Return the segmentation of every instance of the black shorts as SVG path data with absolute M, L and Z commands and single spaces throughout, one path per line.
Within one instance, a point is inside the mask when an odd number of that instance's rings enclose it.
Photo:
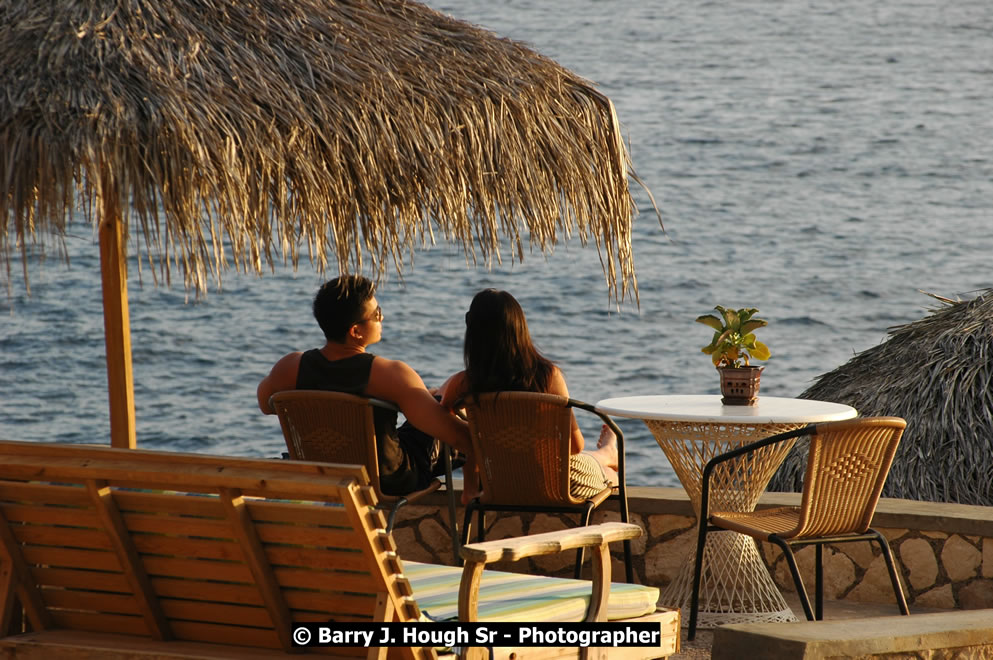
M 400 445 L 409 460 L 409 469 L 414 475 L 415 490 L 420 490 L 427 487 L 436 476 L 444 471 L 441 455 L 441 442 L 435 438 L 421 431 L 408 422 L 404 422 L 397 430 L 397 436 Z

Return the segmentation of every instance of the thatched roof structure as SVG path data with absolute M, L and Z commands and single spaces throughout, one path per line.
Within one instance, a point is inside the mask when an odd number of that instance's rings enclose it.
M 949 502 L 993 506 L 993 288 L 968 301 L 955 301 L 939 298 L 943 305 L 921 320 L 890 330 L 888 341 L 860 353 L 841 367 L 820 377 L 801 397 L 849 404 L 857 409 L 862 416 L 893 415 L 907 419 L 908 425 L 883 492 L 884 496 L 927 501 Z M 794 451 L 778 472 L 770 487 L 774 490 L 799 490 L 806 453 Z
M 302 249 L 319 268 L 336 263 L 338 271 L 401 269 L 410 250 L 439 236 L 463 244 L 468 260 L 500 258 L 500 236 L 509 238 L 512 256 L 522 260 L 525 242 L 548 251 L 560 237 L 576 234 L 597 244 L 609 290 L 617 299 L 637 290 L 631 248 L 631 225 L 635 209 L 628 187 L 629 164 L 612 103 L 587 82 L 527 48 L 407 0 L 53 0 L 41 2 L 0 2 L 0 254 L 10 283 L 11 252 L 44 245 L 46 236 L 62 236 L 75 209 L 82 209 L 99 230 L 112 441 L 116 447 L 136 444 L 125 253 L 129 243 L 143 252 L 156 277 L 168 281 L 177 266 L 186 286 L 201 290 L 229 264 L 256 272 L 280 259 L 296 262 Z
M 411 249 L 438 236 L 464 245 L 469 260 L 499 258 L 500 235 L 510 237 L 512 257 L 523 258 L 526 242 L 545 250 L 571 233 L 596 242 L 611 292 L 621 296 L 636 285 L 630 244 L 634 206 L 628 190 L 628 159 L 611 102 L 589 83 L 525 47 L 407 0 L 156 0 L 54 0 L 0 3 L 0 256 L 9 265 L 10 253 L 62 234 L 74 208 L 84 209 L 96 223 L 108 197 L 120 207 L 125 233 L 166 281 L 177 267 L 187 287 L 202 288 L 228 264 L 251 270 L 306 253 L 319 267 L 334 266 L 341 270 L 401 268 Z

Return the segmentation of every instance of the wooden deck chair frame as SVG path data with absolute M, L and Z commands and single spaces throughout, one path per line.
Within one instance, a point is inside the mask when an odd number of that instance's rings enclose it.
M 468 543 L 473 513 L 477 515 L 477 542 L 485 541 L 485 515 L 487 511 L 514 512 L 579 513 L 581 526 L 588 525 L 594 510 L 609 499 L 618 501 L 621 521 L 629 522 L 629 514 L 626 489 L 623 433 L 613 420 L 590 404 L 558 395 L 526 392 L 500 392 L 468 397 L 457 404 L 464 409 L 469 423 L 472 442 L 483 485 L 483 494 L 469 502 L 465 509 L 462 533 L 462 544 Z M 617 436 L 619 485 L 615 488 L 608 488 L 585 500 L 574 497 L 569 491 L 569 444 L 573 409 L 580 409 L 598 416 Z M 503 407 L 497 415 L 502 432 L 507 431 L 518 437 L 509 438 L 520 449 L 518 467 L 534 470 L 534 479 L 515 478 L 509 488 L 495 472 L 499 463 L 512 459 L 504 450 L 507 445 L 501 444 L 501 452 L 492 452 L 494 429 L 482 426 L 481 406 L 494 406 L 503 403 Z M 525 418 L 516 419 L 507 405 L 537 406 L 544 409 L 541 414 L 556 418 L 541 420 L 547 424 L 540 431 L 533 431 L 538 422 L 533 419 L 533 410 L 525 413 Z M 558 436 L 559 446 L 542 448 L 534 446 L 529 434 L 547 433 Z M 630 540 L 624 542 L 625 576 L 628 583 L 634 582 Z M 584 559 L 584 548 L 578 548 L 574 577 L 580 576 Z
M 865 541 L 877 543 L 884 558 L 898 606 L 902 615 L 908 615 L 909 611 L 889 544 L 884 535 L 869 527 L 906 423 L 900 417 L 869 417 L 812 425 L 767 437 L 715 457 L 708 462 L 703 471 L 700 517 L 692 587 L 688 639 L 694 639 L 696 630 L 703 557 L 707 533 L 711 531 L 733 531 L 775 544 L 783 551 L 807 620 L 823 620 L 823 544 Z M 795 439 L 803 436 L 810 436 L 809 451 L 800 507 L 780 507 L 750 512 L 710 512 L 711 480 L 722 464 L 773 444 Z M 800 575 L 792 546 L 815 545 L 815 610 L 811 609 L 810 601 Z
M 659 626 L 659 647 L 587 649 L 523 649 L 528 656 L 643 660 L 679 651 L 679 611 L 656 607 L 657 587 L 611 584 L 609 542 L 636 538 L 644 532 L 638 526 L 616 522 L 476 545 L 465 548 L 466 568 L 420 564 L 430 575 L 419 583 L 412 581 L 414 561 L 405 566 L 363 465 L 258 459 L 52 443 L 0 442 L 0 656 L 23 658 L 103 658 L 116 660 L 288 658 L 314 651 L 322 657 L 382 659 L 435 660 L 439 654 L 433 647 L 298 649 L 294 630 L 299 623 L 352 622 L 424 623 L 420 603 L 468 622 L 528 621 L 527 611 L 555 612 L 571 620 L 635 622 Z M 595 558 L 592 582 L 482 570 L 485 564 L 573 550 L 579 545 L 591 547 Z M 463 648 L 463 658 L 488 658 L 491 649 Z M 497 648 L 499 660 L 522 657 L 520 648 Z
M 344 393 L 319 390 L 293 390 L 275 393 L 270 399 L 270 405 L 279 418 L 290 459 L 365 465 L 381 507 L 388 511 L 387 532 L 392 531 L 399 509 L 406 504 L 416 502 L 444 485 L 437 477 L 424 489 L 401 496 L 383 494 L 380 483 L 378 449 L 373 418 L 374 406 L 397 412 L 397 406 L 391 402 Z M 442 455 L 445 471 L 445 485 L 451 530 L 453 557 L 457 563 L 460 557 L 455 494 L 452 475 L 452 456 L 450 447 L 442 442 Z

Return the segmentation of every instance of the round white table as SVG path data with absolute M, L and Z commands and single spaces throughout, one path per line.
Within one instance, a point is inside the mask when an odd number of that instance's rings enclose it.
M 599 401 L 595 408 L 609 415 L 642 419 L 652 432 L 689 496 L 699 519 L 703 468 L 711 458 L 761 438 L 802 427 L 808 424 L 849 419 L 857 416 L 857 410 L 847 405 L 811 400 L 762 396 L 754 406 L 729 406 L 721 404 L 721 395 L 654 395 L 612 398 Z M 714 627 L 730 623 L 786 621 L 796 620 L 771 577 L 752 538 L 735 532 L 721 532 L 710 536 L 705 550 L 698 616 L 699 627 Z M 752 511 L 776 471 L 794 444 L 790 441 L 764 448 L 728 463 L 712 475 L 709 511 Z M 681 608 L 684 625 L 688 622 L 693 570 L 692 553 L 663 593 L 659 604 Z

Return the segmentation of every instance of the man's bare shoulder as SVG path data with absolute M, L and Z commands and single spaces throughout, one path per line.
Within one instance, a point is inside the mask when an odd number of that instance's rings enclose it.
M 377 356 L 372 364 L 368 389 L 372 393 L 376 391 L 385 393 L 386 392 L 395 393 L 397 389 L 415 388 L 424 389 L 423 381 L 417 372 L 405 362 Z
M 263 413 L 269 414 L 273 412 L 268 402 L 270 397 L 277 392 L 295 388 L 299 366 L 303 352 L 292 352 L 281 358 L 275 363 L 270 372 L 260 383 L 257 389 L 258 404 Z
M 292 366 L 299 363 L 303 355 L 303 351 L 295 351 L 285 355 L 275 363 L 274 368 L 281 367 Z
M 391 359 L 376 355 L 375 359 L 372 364 L 372 369 L 377 371 L 393 373 L 402 372 L 415 372 L 409 365 L 401 360 Z

